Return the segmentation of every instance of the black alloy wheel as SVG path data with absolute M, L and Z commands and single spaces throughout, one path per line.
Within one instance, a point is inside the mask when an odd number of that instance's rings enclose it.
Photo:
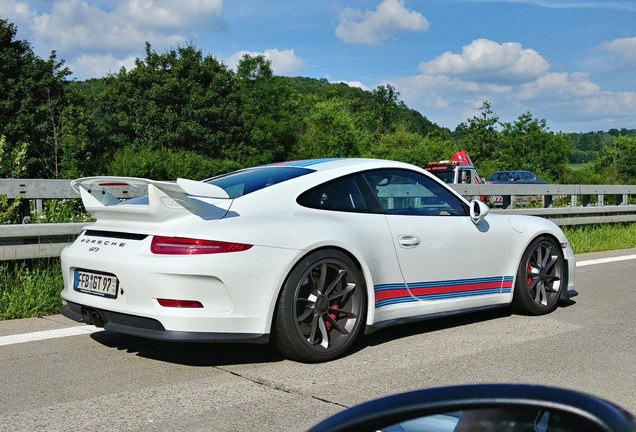
M 281 293 L 275 319 L 275 337 L 279 351 L 288 358 L 305 362 L 319 362 L 332 360 L 343 354 L 351 345 L 363 327 L 366 311 L 366 288 L 362 274 L 353 261 L 345 253 L 335 250 L 322 250 L 309 255 L 299 262 L 289 275 Z
M 534 240 L 528 247 L 524 253 L 520 263 L 517 275 L 512 305 L 516 312 L 531 315 L 540 315 L 548 313 L 556 309 L 562 291 L 564 287 L 566 267 L 562 249 L 551 237 L 542 236 Z

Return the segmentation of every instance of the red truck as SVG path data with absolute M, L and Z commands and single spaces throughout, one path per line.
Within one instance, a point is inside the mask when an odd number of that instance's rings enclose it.
M 477 171 L 468 154 L 465 150 L 457 151 L 449 160 L 432 161 L 424 168 L 432 174 L 439 178 L 447 184 L 486 184 L 485 179 L 478 175 Z M 501 202 L 501 197 L 480 196 L 475 198 L 480 200 L 492 206 L 497 200 Z

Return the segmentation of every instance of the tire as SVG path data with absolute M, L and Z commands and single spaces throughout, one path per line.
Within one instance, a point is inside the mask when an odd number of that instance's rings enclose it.
M 332 360 L 340 356 L 351 346 L 363 327 L 366 313 L 366 286 L 361 272 L 347 255 L 337 250 L 322 250 L 310 254 L 297 264 L 289 274 L 281 292 L 275 318 L 275 342 L 280 353 L 289 359 L 312 363 Z
M 540 315 L 549 313 L 556 309 L 560 296 L 565 284 L 566 267 L 563 253 L 559 245 L 550 237 L 542 236 L 534 240 L 528 247 L 522 257 L 517 274 L 512 304 L 514 312 L 529 315 Z

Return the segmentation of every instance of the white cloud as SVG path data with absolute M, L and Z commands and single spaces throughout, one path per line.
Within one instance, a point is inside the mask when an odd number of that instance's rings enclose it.
M 636 111 L 636 92 L 602 92 L 589 100 L 586 106 L 588 112 L 601 114 L 603 116 L 610 116 L 624 119 L 623 125 L 628 125 L 633 124 L 634 118 Z
M 623 68 L 636 69 L 636 37 L 632 37 L 630 38 L 620 38 L 604 44 L 601 47 L 610 54 L 613 61 Z
M 597 0 L 468 0 L 475 2 L 490 2 L 513 3 L 522 3 L 552 9 L 602 9 L 636 12 L 636 5 L 634 5 L 632 0 L 619 0 L 611 1 L 605 0 L 601 1 Z
M 404 4 L 404 0 L 384 0 L 375 11 L 363 12 L 357 9 L 347 8 L 341 11 L 338 25 L 335 32 L 338 38 L 347 43 L 374 45 L 380 45 L 393 38 L 399 32 L 418 32 L 428 30 L 429 23 L 424 16 L 417 12 L 409 11 Z
M 540 54 L 532 50 L 523 49 L 519 43 L 500 44 L 486 40 L 478 40 L 464 47 L 461 54 L 447 52 L 432 60 L 421 64 L 419 74 L 411 76 L 394 78 L 385 82 L 395 86 L 406 104 L 425 113 L 430 120 L 445 125 L 457 125 L 478 114 L 481 104 L 486 100 L 490 102 L 496 115 L 503 121 L 513 121 L 522 113 L 529 111 L 537 118 L 558 119 L 558 123 L 549 122 L 548 126 L 553 130 L 580 130 L 591 123 L 608 125 L 607 129 L 632 124 L 636 114 L 636 92 L 606 92 L 585 73 L 549 73 L 550 65 Z M 632 40 L 622 40 L 610 48 L 619 51 L 629 49 Z
M 112 74 L 118 73 L 122 67 L 129 71 L 134 68 L 136 57 L 134 56 L 129 56 L 124 58 L 120 58 L 109 55 L 87 55 L 83 54 L 66 65 L 72 70 L 81 70 L 83 74 L 88 77 L 103 77 Z
M 130 58 L 143 55 L 146 42 L 151 42 L 153 49 L 158 51 L 187 43 L 195 38 L 199 32 L 221 31 L 226 28 L 222 20 L 223 8 L 222 0 L 115 0 L 111 1 L 61 0 L 50 1 L 46 12 L 37 11 L 24 2 L 13 0 L 3 0 L 2 10 L 17 25 L 22 37 L 39 48 L 39 54 L 46 57 L 51 50 L 57 50 L 59 58 L 64 58 L 72 69 L 76 78 L 82 79 L 93 76 L 93 70 L 117 70 L 123 65 L 130 64 Z M 99 67 L 97 59 L 112 62 Z M 84 65 L 90 69 L 84 70 Z
M 486 39 L 479 39 L 464 47 L 461 54 L 446 52 L 434 60 L 420 64 L 420 70 L 426 75 L 439 75 L 459 77 L 463 79 L 481 82 L 505 82 L 509 83 L 526 82 L 534 79 L 546 72 L 549 68 L 548 62 L 534 50 L 522 48 L 521 44 L 509 42 L 500 44 Z
M 222 0 L 182 0 L 178 2 L 167 0 L 120 0 L 113 3 L 115 7 L 111 10 L 103 10 L 99 5 L 82 0 L 60 0 L 54 3 L 50 12 L 37 15 L 34 19 L 34 28 L 36 37 L 49 39 L 59 50 L 89 49 L 93 52 L 106 53 L 129 52 L 132 45 L 142 50 L 146 41 L 151 41 L 153 45 L 168 46 L 186 42 L 197 31 L 205 30 L 211 27 L 222 27 L 221 17 L 222 11 Z
M 422 112 L 446 110 L 454 115 L 475 111 L 484 100 L 514 101 L 520 89 L 520 85 L 534 82 L 549 70 L 549 63 L 534 50 L 524 49 L 519 43 L 498 43 L 484 39 L 479 39 L 464 47 L 461 54 L 446 52 L 431 61 L 420 64 L 420 74 L 392 80 L 407 105 L 422 108 Z M 464 117 L 456 119 L 455 125 L 465 121 Z
M 585 73 L 552 73 L 539 77 L 535 82 L 524 84 L 521 88 L 518 94 L 518 98 L 522 100 L 529 100 L 543 98 L 575 100 L 592 96 L 599 94 L 602 91 L 598 85 L 590 81 L 589 75 Z
M 129 0 L 121 3 L 116 12 L 118 16 L 125 17 L 143 27 L 151 29 L 165 29 L 179 32 L 186 27 L 191 30 L 202 30 L 211 25 L 220 25 L 219 19 L 223 10 L 222 0 Z
M 4 6 L 8 8 L 6 12 L 12 16 L 12 20 L 16 22 L 24 22 L 31 19 L 36 15 L 36 11 L 29 7 L 26 2 L 9 2 Z
M 303 64 L 302 58 L 296 56 L 294 50 L 287 50 L 269 49 L 262 52 L 258 52 L 238 51 L 228 58 L 225 62 L 230 68 L 235 69 L 243 56 L 247 54 L 253 56 L 257 56 L 261 55 L 271 62 L 271 66 L 275 75 L 293 76 L 298 74 Z

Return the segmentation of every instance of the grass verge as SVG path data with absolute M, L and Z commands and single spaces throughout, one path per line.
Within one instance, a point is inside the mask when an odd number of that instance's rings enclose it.
M 564 232 L 568 238 L 568 240 L 576 254 L 612 250 L 636 248 L 636 222 L 629 224 L 588 225 L 573 227 L 563 227 Z
M 59 258 L 19 261 L 0 261 L 0 320 L 23 318 L 48 315 L 59 312 L 61 305 L 60 293 L 63 286 Z M 622 249 L 636 248 L 636 223 L 626 224 L 592 225 L 576 227 L 564 227 L 563 229 L 576 254 L 582 253 Z
M 59 312 L 61 305 L 60 294 L 63 284 L 60 268 L 60 260 L 55 258 L 46 259 L 19 261 L 0 261 L 0 320 L 41 316 Z

